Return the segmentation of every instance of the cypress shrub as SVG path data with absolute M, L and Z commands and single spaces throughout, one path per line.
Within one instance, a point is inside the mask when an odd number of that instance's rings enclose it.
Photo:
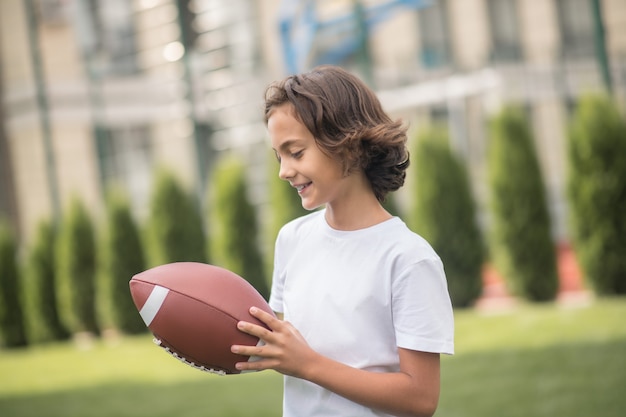
M 568 194 L 570 205 L 570 221 L 575 250 L 582 270 L 598 295 L 615 294 L 626 294 L 626 122 L 608 96 L 592 95 L 582 99 L 570 125 L 568 153 Z
M 59 315 L 57 301 L 57 279 L 55 267 L 55 247 L 56 233 L 55 228 L 49 220 L 42 220 L 38 224 L 32 246 L 28 253 L 27 288 L 26 292 L 28 303 L 27 315 L 31 330 L 31 340 L 42 342 L 68 339 L 69 333 L 62 323 Z
M 395 192 L 393 192 L 388 194 L 382 204 L 383 206 L 391 215 L 396 216 L 402 217 L 402 213 L 400 208 L 397 202 Z
M 289 182 L 279 178 L 278 173 L 278 168 L 276 164 L 269 164 L 270 168 L 269 179 L 268 183 L 270 196 L 271 210 L 271 228 L 273 232 L 273 240 L 275 239 L 281 227 L 290 221 L 298 217 L 308 214 L 310 212 L 302 207 L 301 198 L 298 193 L 289 183 Z
M 136 309 L 129 290 L 129 282 L 133 275 L 145 270 L 145 258 L 138 227 L 131 213 L 130 203 L 127 195 L 121 188 L 111 188 L 107 194 L 106 217 L 106 229 L 103 248 L 102 276 L 103 304 L 114 327 L 125 333 L 133 334 L 146 331 L 146 327 Z
M 279 178 L 278 173 L 278 165 L 275 163 L 270 163 L 268 173 L 268 184 L 270 199 L 269 215 L 270 219 L 268 224 L 269 230 L 267 234 L 269 238 L 268 246 L 271 250 L 270 261 L 267 266 L 272 266 L 275 241 L 279 231 L 285 224 L 294 219 L 300 217 L 310 212 L 302 207 L 301 198 L 293 187 L 286 181 Z M 275 161 L 275 156 L 273 150 L 271 154 L 271 159 Z
M 99 333 L 96 315 L 96 248 L 94 227 L 91 219 L 85 207 L 80 199 L 74 197 L 70 202 L 68 209 L 63 217 L 59 234 L 56 255 L 56 275 L 59 279 L 59 286 L 58 290 L 60 313 L 65 323 L 73 333 L 84 332 L 95 334 Z
M 258 226 L 255 209 L 248 199 L 245 172 L 245 167 L 239 161 L 232 157 L 227 157 L 220 160 L 216 165 L 213 179 L 213 192 L 209 205 L 210 209 L 211 229 L 213 233 L 211 240 L 211 252 L 215 264 L 230 270 L 240 275 L 253 285 L 261 295 L 267 299 L 269 295 L 269 291 L 259 244 Z
M 185 261 L 194 262 L 206 262 L 205 238 L 203 228 L 203 224 L 197 204 L 191 193 L 187 192 L 179 182 L 173 173 L 165 169 L 158 170 L 150 202 L 150 211 L 146 226 L 147 250 L 148 260 L 151 267 L 168 263 Z
M 17 258 L 17 243 L 13 232 L 8 224 L 5 220 L 0 219 L 0 339 L 4 346 L 13 348 L 27 345 L 26 330 L 25 330 L 20 277 L 20 273 Z
M 469 307 L 482 293 L 482 267 L 485 256 L 483 237 L 477 224 L 475 203 L 472 195 L 467 172 L 464 164 L 449 148 L 446 130 L 433 128 L 420 134 L 414 153 L 415 157 L 415 174 L 417 178 L 415 182 L 413 224 L 415 231 L 429 241 L 444 263 L 451 299 L 455 307 Z
M 546 201 L 544 185 L 529 126 L 520 110 L 508 106 L 490 121 L 490 138 L 488 154 L 488 174 L 491 193 L 492 225 L 492 246 L 496 264 L 503 274 L 514 292 L 531 301 L 547 301 L 555 299 L 558 289 L 555 248 L 551 237 L 550 220 Z

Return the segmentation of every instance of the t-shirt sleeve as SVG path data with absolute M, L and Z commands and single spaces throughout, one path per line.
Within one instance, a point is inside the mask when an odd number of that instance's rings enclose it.
M 443 266 L 439 258 L 429 258 L 410 265 L 395 278 L 392 284 L 393 298 L 393 318 L 397 344 L 401 348 L 435 353 L 454 354 L 454 317 Z

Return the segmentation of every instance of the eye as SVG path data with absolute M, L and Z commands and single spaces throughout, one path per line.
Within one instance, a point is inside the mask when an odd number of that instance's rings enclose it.
M 274 154 L 276 159 L 279 163 L 281 162 L 281 158 L 279 154 L 277 154 L 279 153 L 275 151 Z
M 295 159 L 299 159 L 301 158 L 303 154 L 303 150 L 298 150 L 300 151 L 293 152 L 291 155 L 291 157 Z

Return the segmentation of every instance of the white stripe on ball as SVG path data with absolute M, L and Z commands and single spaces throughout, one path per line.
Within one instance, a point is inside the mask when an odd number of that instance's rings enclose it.
M 147 327 L 149 326 L 155 317 L 163 303 L 169 291 L 167 288 L 156 285 L 155 286 L 140 311 L 140 314 Z

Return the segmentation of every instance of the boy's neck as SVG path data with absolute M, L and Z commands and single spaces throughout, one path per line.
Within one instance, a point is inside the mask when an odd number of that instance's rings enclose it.
M 357 230 L 367 228 L 383 222 L 393 217 L 390 213 L 389 214 L 375 198 L 365 201 L 352 201 L 345 205 L 337 207 L 330 204 L 326 206 L 325 218 L 329 226 L 334 229 L 348 231 Z

